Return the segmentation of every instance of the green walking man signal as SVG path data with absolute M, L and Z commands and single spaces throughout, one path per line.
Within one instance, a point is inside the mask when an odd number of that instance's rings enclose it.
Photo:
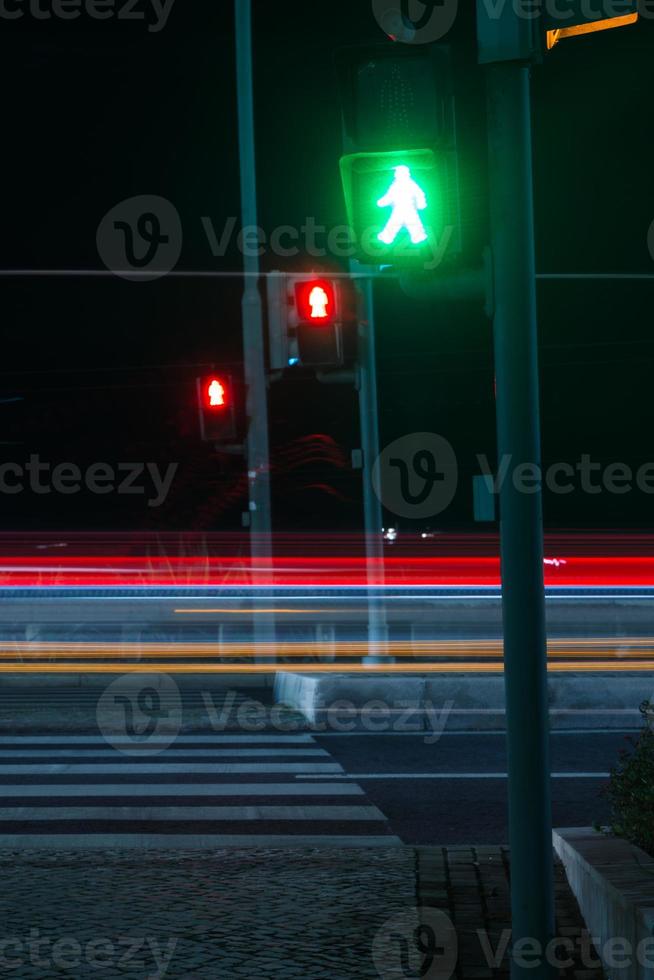
M 366 264 L 378 265 L 385 264 L 434 270 L 457 239 L 457 217 L 452 207 L 445 154 L 428 149 L 349 154 L 341 158 L 341 172 L 349 225 L 352 230 L 357 259 Z
M 390 245 L 395 241 L 402 230 L 408 231 L 412 244 L 419 244 L 426 241 L 428 237 L 421 218 L 418 212 L 427 208 L 427 200 L 424 191 L 412 178 L 409 166 L 400 165 L 395 168 L 395 179 L 386 193 L 377 203 L 378 208 L 393 207 L 392 212 L 385 227 L 377 236 L 382 243 Z

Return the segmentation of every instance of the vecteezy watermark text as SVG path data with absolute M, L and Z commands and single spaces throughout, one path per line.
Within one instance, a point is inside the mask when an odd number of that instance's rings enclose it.
M 552 494 L 565 495 L 578 491 L 591 495 L 605 493 L 621 495 L 629 493 L 636 489 L 645 494 L 654 494 L 654 462 L 646 462 L 636 470 L 627 464 L 620 462 L 602 463 L 593 460 L 590 454 L 582 454 L 577 463 L 563 462 L 553 463 L 545 468 L 533 463 L 524 463 L 514 466 L 511 455 L 505 455 L 500 459 L 496 476 L 493 472 L 487 456 L 478 454 L 477 459 L 484 476 L 495 493 L 499 493 L 509 475 L 516 491 L 526 494 L 538 493 L 542 483 Z
M 319 224 L 313 216 L 307 216 L 301 226 L 285 225 L 276 226 L 269 235 L 261 226 L 246 226 L 237 232 L 238 222 L 234 216 L 225 220 L 219 234 L 211 218 L 205 215 L 201 220 L 213 257 L 223 257 L 234 240 L 240 253 L 247 257 L 262 256 L 268 252 L 283 258 L 296 257 L 303 253 L 314 258 L 352 258 L 362 251 L 372 260 L 383 261 L 386 247 L 379 244 L 379 225 L 369 226 L 359 233 L 349 225 L 328 226 Z M 445 226 L 439 236 L 430 233 L 427 240 L 431 253 L 422 266 L 425 270 L 432 271 L 440 265 L 454 233 L 454 226 Z M 413 249 L 408 239 L 403 250 L 401 246 L 396 254 L 405 257 L 411 256 Z
M 474 930 L 479 947 L 478 954 L 488 970 L 500 970 L 511 962 L 521 969 L 530 970 L 547 965 L 557 972 L 582 967 L 586 970 L 598 970 L 603 966 L 609 971 L 629 969 L 636 964 L 646 970 L 654 968 L 654 937 L 647 937 L 635 943 L 624 937 L 609 937 L 603 941 L 584 928 L 577 936 L 555 936 L 546 944 L 528 936 L 513 940 L 512 929 L 506 928 L 494 935 L 483 929 Z M 373 959 L 380 975 L 384 980 L 402 976 L 418 976 L 431 980 L 448 980 L 455 975 L 458 958 L 458 937 L 452 919 L 442 910 L 428 907 L 410 908 L 389 918 L 376 933 L 372 948 Z M 468 949 L 469 954 L 476 951 Z
M 282 702 L 268 705 L 251 698 L 243 699 L 232 689 L 217 698 L 208 690 L 201 694 L 209 728 L 218 734 L 232 729 L 250 734 L 270 730 L 287 734 L 306 732 L 343 734 L 357 730 L 372 733 L 412 733 L 424 737 L 424 743 L 431 746 L 440 740 L 454 709 L 454 701 L 448 700 L 439 706 L 429 700 L 419 703 L 406 700 L 389 701 L 374 699 L 358 705 L 348 699 L 338 699 L 324 705 L 313 719 L 307 719 Z M 123 753 L 133 755 L 159 754 L 172 746 L 183 726 L 183 705 L 178 685 L 170 675 L 163 673 L 129 673 L 118 678 L 109 684 L 98 701 L 96 713 L 99 728 L 107 742 Z
M 520 968 L 532 969 L 544 963 L 559 970 L 569 969 L 575 966 L 575 956 L 586 970 L 597 969 L 603 964 L 606 968 L 613 970 L 629 968 L 637 962 L 640 967 L 654 968 L 654 937 L 646 937 L 636 944 L 623 937 L 611 937 L 602 942 L 600 938 L 592 936 L 585 928 L 577 937 L 554 937 L 545 946 L 537 939 L 524 937 L 512 943 L 512 929 L 504 929 L 494 944 L 486 930 L 475 930 L 487 967 L 498 970 L 507 953 Z
M 109 210 L 100 221 L 96 236 L 98 254 L 106 267 L 117 276 L 131 281 L 146 282 L 165 276 L 174 269 L 181 255 L 184 235 L 180 214 L 171 202 L 157 195 L 140 195 L 120 202 Z M 379 225 L 356 230 L 349 225 L 328 226 L 321 224 L 312 216 L 307 216 L 299 227 L 288 224 L 277 226 L 268 233 L 262 226 L 240 227 L 237 216 L 228 217 L 219 222 L 206 215 L 199 218 L 212 258 L 224 258 L 232 247 L 247 258 L 271 254 L 284 259 L 305 255 L 314 258 L 350 259 L 362 253 L 373 263 L 383 262 L 388 248 L 379 240 Z M 442 263 L 454 235 L 454 226 L 447 225 L 438 230 L 429 228 L 420 264 L 426 271 L 433 271 Z M 394 247 L 393 256 L 402 258 L 413 256 L 415 251 L 408 239 Z
M 435 433 L 421 432 L 408 434 L 388 445 L 380 454 L 372 467 L 372 483 L 374 491 L 388 511 L 402 517 L 425 519 L 441 514 L 451 503 L 457 491 L 459 476 L 458 462 L 454 449 L 447 439 Z M 593 459 L 590 454 L 582 454 L 576 462 L 559 461 L 545 467 L 532 462 L 516 462 L 511 455 L 502 455 L 495 469 L 486 455 L 477 454 L 476 459 L 489 494 L 498 495 L 509 480 L 520 494 L 538 494 L 544 486 L 550 494 L 561 495 L 576 493 L 592 495 L 606 494 L 621 495 L 637 492 L 654 495 L 654 461 L 644 463 L 637 468 L 620 461 L 602 462 Z
M 14 495 L 27 491 L 39 495 L 59 494 L 72 495 L 79 493 L 84 489 L 93 494 L 142 495 L 150 494 L 147 500 L 148 507 L 156 508 L 164 503 L 169 493 L 178 467 L 178 463 L 170 463 L 163 472 L 157 463 L 149 462 L 131 462 L 119 463 L 115 466 L 102 462 L 93 463 L 84 470 L 76 464 L 69 462 L 54 464 L 42 461 L 38 454 L 32 454 L 25 463 L 9 462 L 0 463 L 0 494 Z
M 106 20 L 113 19 L 124 22 L 147 22 L 147 30 L 151 33 L 158 33 L 166 26 L 175 0 L 0 0 L 0 19 L 16 21 L 26 16 L 38 21 L 62 20 L 67 21 L 75 20 L 83 16 L 93 20 Z
M 38 928 L 32 928 L 27 936 L 0 936 L 0 970 L 3 975 L 19 976 L 26 966 L 32 966 L 48 972 L 53 969 L 64 971 L 69 974 L 87 966 L 95 970 L 108 970 L 115 974 L 124 972 L 147 971 L 148 980 L 162 980 L 169 968 L 178 940 L 173 938 L 163 945 L 154 937 L 120 937 L 112 939 L 99 937 L 84 943 L 72 936 L 64 936 L 56 939 L 42 934 Z
M 269 707 L 253 699 L 249 699 L 237 705 L 237 695 L 231 691 L 217 705 L 210 692 L 204 692 L 202 697 L 212 729 L 219 733 L 235 722 L 240 731 L 256 733 L 270 727 L 277 731 L 289 733 L 299 731 L 348 733 L 357 730 L 373 733 L 391 732 L 424 734 L 425 745 L 438 742 L 444 731 L 454 706 L 454 701 L 446 701 L 440 708 L 427 699 L 422 705 L 402 700 L 389 702 L 379 699 L 371 700 L 359 706 L 347 699 L 338 699 L 324 706 L 315 719 L 299 721 L 291 715 L 287 706 L 279 703 Z

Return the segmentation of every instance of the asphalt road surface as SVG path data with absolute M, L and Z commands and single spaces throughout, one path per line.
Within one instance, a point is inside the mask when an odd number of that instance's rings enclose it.
M 317 743 L 329 749 L 331 755 L 365 790 L 369 798 L 386 816 L 394 833 L 406 844 L 491 844 L 508 843 L 506 757 L 504 733 L 444 734 L 437 743 L 427 744 L 423 735 L 366 735 L 361 734 L 316 736 Z M 556 733 L 551 736 L 552 808 L 554 826 L 580 826 L 609 820 L 608 802 L 599 794 L 622 748 L 628 733 L 590 731 L 581 733 Z

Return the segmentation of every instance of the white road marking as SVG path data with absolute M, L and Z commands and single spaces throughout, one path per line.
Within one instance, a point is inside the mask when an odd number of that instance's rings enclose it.
M 270 783 L 178 783 L 64 784 L 0 784 L 0 798 L 19 798 L 114 797 L 124 796 L 138 798 L 150 796 L 156 797 L 249 796 L 273 796 L 364 795 L 362 788 L 353 783 Z
M 389 832 L 385 814 L 369 800 L 357 781 L 337 778 L 344 775 L 343 767 L 308 734 L 187 736 L 176 749 L 169 747 L 164 733 L 136 746 L 130 736 L 118 736 L 118 745 L 108 744 L 102 736 L 1 736 L 0 746 L 0 830 L 20 827 L 21 834 L 0 833 L 0 846 L 29 849 L 118 847 L 148 849 L 295 846 L 401 846 L 399 838 Z M 238 833 L 161 833 L 161 828 L 193 830 L 196 826 Z M 199 783 L 188 781 L 195 775 L 208 777 L 211 781 Z M 106 828 L 108 832 L 94 833 L 93 826 Z M 145 833 L 134 833 L 134 826 L 143 826 Z M 131 750 L 131 756 L 120 753 L 122 746 Z M 308 778 L 297 782 L 298 774 Z M 378 833 L 367 833 L 373 826 Z
M 373 779 L 377 780 L 396 779 L 473 779 L 508 779 L 508 773 L 504 772 L 462 773 L 451 773 L 447 772 L 435 773 L 358 773 L 352 774 L 344 773 L 341 778 L 346 779 Z M 610 777 L 610 772 L 555 772 L 550 774 L 551 778 L 579 778 L 600 779 Z M 297 775 L 296 779 L 303 779 L 303 775 Z M 315 778 L 330 778 L 329 776 Z
M 0 765 L 0 775 L 81 775 L 100 776 L 110 774 L 153 774 L 157 775 L 176 774 L 259 774 L 263 775 L 284 773 L 339 774 L 343 773 L 342 767 L 335 763 L 195 763 L 181 764 L 150 761 L 146 763 L 139 763 L 78 765 L 73 763 L 57 764 Z
M 218 745 L 243 744 L 316 744 L 312 735 L 301 733 L 296 735 L 256 734 L 238 734 L 176 735 L 175 744 L 189 745 L 198 744 Z M 16 735 L 0 735 L 0 745 L 55 745 L 62 744 L 83 745 L 107 745 L 107 740 L 104 736 L 59 734 L 39 736 L 18 734 Z M 111 735 L 111 744 L 137 745 L 139 740 L 126 735 Z M 143 744 L 150 746 L 161 743 L 170 745 L 170 738 L 164 735 L 155 735 L 143 740 Z
M 259 820 L 284 821 L 374 821 L 385 820 L 385 816 L 373 805 L 351 806 L 301 806 L 252 805 L 248 806 L 181 806 L 123 805 L 119 806 L 13 806 L 0 808 L 0 821 L 50 821 L 81 820 L 175 821 L 180 822 L 211 821 L 255 821 Z
M 362 731 L 343 732 L 331 731 L 320 731 L 314 725 L 313 730 L 317 741 L 326 738 L 379 737 L 404 737 L 423 738 L 427 736 L 432 736 L 436 733 L 430 727 L 413 731 L 388 731 L 384 732 Z M 642 725 L 637 728 L 589 728 L 550 730 L 550 736 L 583 736 L 592 734 L 611 735 L 633 734 L 642 730 Z M 485 738 L 489 736 L 497 736 L 506 737 L 506 729 L 494 729 L 490 730 L 445 730 L 440 737 L 470 737 Z
M 329 758 L 329 753 L 322 748 L 299 748 L 293 749 L 288 748 L 272 749 L 248 748 L 220 749 L 216 748 L 202 749 L 187 748 L 181 749 L 167 749 L 160 753 L 163 760 L 171 757 L 202 758 L 261 758 L 316 757 Z M 89 757 L 98 758 L 112 758 L 121 757 L 119 750 L 113 749 L 93 749 L 73 747 L 68 749 L 56 748 L 25 748 L 21 747 L 15 750 L 0 750 L 0 759 L 28 759 L 36 757 L 45 759 Z M 129 750 L 131 758 L 139 753 L 150 755 L 153 749 L 146 744 L 140 747 L 137 743 Z
M 320 847 L 403 847 L 400 837 L 389 835 L 308 835 L 280 834 L 264 835 L 250 834 L 238 835 L 154 834 L 150 833 L 138 834 L 110 834 L 66 833 L 45 835 L 40 834 L 0 834 L 0 848 L 15 850 L 72 850 L 107 849 L 206 850 L 228 847 L 240 847 L 255 848 L 311 846 Z

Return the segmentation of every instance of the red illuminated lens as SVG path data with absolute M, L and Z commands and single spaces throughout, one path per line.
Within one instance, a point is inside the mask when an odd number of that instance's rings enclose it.
M 333 322 L 336 312 L 336 299 L 334 285 L 330 281 L 318 279 L 297 283 L 295 287 L 296 304 L 299 317 L 303 322 L 318 324 L 329 324 Z
M 205 402 L 206 407 L 212 410 L 219 411 L 227 407 L 229 402 L 228 390 L 225 381 L 217 377 L 207 378 L 204 388 Z

